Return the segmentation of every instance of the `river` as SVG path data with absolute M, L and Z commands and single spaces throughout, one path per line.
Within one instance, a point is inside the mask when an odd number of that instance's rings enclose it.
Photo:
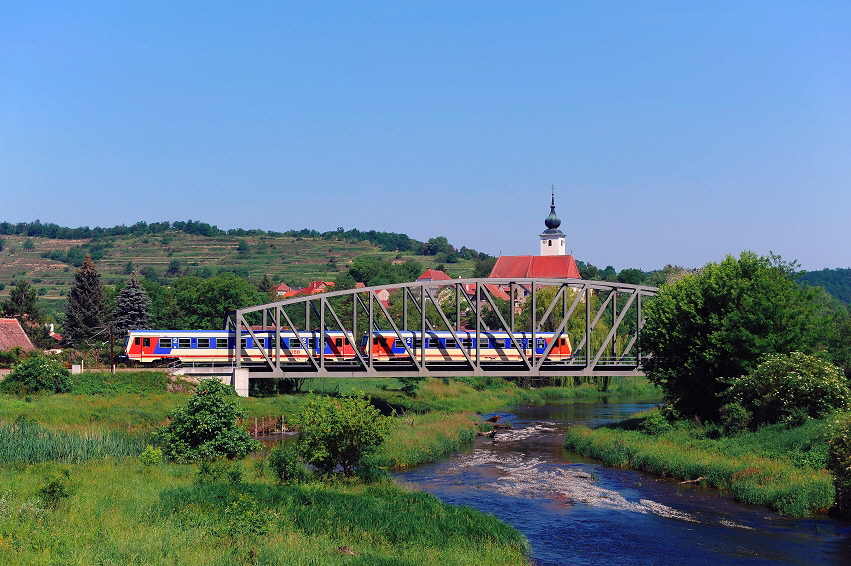
M 434 494 L 450 504 L 467 505 L 496 516 L 516 527 L 531 541 L 533 563 L 543 566 L 571 564 L 851 564 L 851 523 L 824 516 L 796 519 L 778 515 L 766 508 L 739 504 L 720 491 L 624 469 L 605 467 L 595 461 L 564 450 L 564 430 L 574 422 L 592 426 L 623 418 L 654 403 L 634 402 L 571 403 L 516 407 L 498 414 L 513 427 L 492 440 L 482 436 L 464 450 L 442 460 L 397 473 L 397 479 Z

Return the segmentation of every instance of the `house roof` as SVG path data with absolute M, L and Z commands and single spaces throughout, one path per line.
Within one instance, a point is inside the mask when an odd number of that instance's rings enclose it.
M 271 290 L 278 292 L 285 292 L 290 290 L 290 287 L 285 283 L 280 283 L 271 287 Z
M 431 269 L 429 267 L 416 281 L 446 280 L 451 280 L 452 278 L 444 272 L 440 270 Z
M 491 284 L 485 284 L 484 286 L 491 294 L 494 298 L 498 298 L 504 300 L 510 299 L 510 295 L 503 289 L 499 285 Z M 463 286 L 465 291 L 468 295 L 475 295 L 476 291 L 476 284 L 468 284 Z
M 297 296 L 311 295 L 324 292 L 326 291 L 328 287 L 334 287 L 336 283 L 332 282 L 315 281 L 309 283 L 305 288 L 289 291 L 284 294 L 284 298 L 296 297 Z
M 490 274 L 490 278 L 581 278 L 575 261 L 572 255 L 530 256 L 500 256 Z
M 19 347 L 27 351 L 35 349 L 35 347 L 25 333 L 18 320 L 13 318 L 0 318 L 0 350 L 9 350 L 15 347 Z

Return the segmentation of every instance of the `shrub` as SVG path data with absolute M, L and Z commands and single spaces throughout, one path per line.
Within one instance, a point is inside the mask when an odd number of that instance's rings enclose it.
M 262 445 L 237 425 L 237 419 L 246 416 L 229 397 L 237 395 L 232 387 L 225 385 L 216 379 L 209 379 L 202 382 L 186 406 L 175 410 L 168 425 L 157 429 L 153 437 L 155 441 L 162 446 L 166 457 L 171 461 L 185 462 L 222 457 L 230 459 L 244 458 L 248 453 L 261 449 Z
M 801 422 L 804 415 L 814 418 L 821 418 L 834 411 L 848 407 L 851 392 L 841 370 L 828 362 L 799 352 L 793 352 L 787 355 L 777 354 L 767 355 L 752 373 L 727 381 L 731 386 L 722 394 L 727 403 L 736 403 L 752 414 L 754 425 L 796 421 Z
M 734 436 L 748 431 L 749 430 L 752 417 L 751 413 L 739 403 L 729 403 L 721 406 L 720 413 L 721 425 L 724 435 L 729 436 Z
M 658 409 L 650 412 L 640 425 L 640 429 L 647 434 L 655 436 L 659 436 L 673 429 L 672 425 L 668 421 L 662 413 Z
M 384 416 L 363 397 L 347 396 L 336 398 L 313 396 L 296 416 L 294 423 L 298 429 L 297 447 L 300 454 L 323 474 L 333 473 L 340 466 L 344 475 L 350 476 L 365 455 L 371 452 L 383 442 L 392 427 L 391 419 Z
M 845 517 L 851 517 L 851 416 L 846 415 L 836 421 L 834 430 L 829 440 L 829 452 L 827 468 L 834 476 L 834 482 L 836 490 L 836 504 L 839 514 Z
M 163 452 L 161 448 L 156 448 L 148 444 L 145 449 L 139 456 L 140 461 L 145 465 L 149 466 L 161 463 L 163 459 Z
M 300 483 L 310 478 L 310 472 L 302 463 L 299 458 L 298 451 L 294 445 L 290 445 L 286 446 L 279 443 L 276 447 L 272 449 L 268 458 L 268 463 L 276 477 L 281 484 Z
M 61 393 L 70 391 L 71 386 L 70 373 L 60 361 L 40 355 L 33 357 L 27 358 L 16 366 L 12 372 L 0 383 L 0 391 L 19 395 L 23 395 L 40 392 Z

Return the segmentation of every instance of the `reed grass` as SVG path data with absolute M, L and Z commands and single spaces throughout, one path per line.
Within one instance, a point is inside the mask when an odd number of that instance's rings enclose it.
M 168 384 L 168 374 L 163 371 L 146 371 L 118 372 L 114 374 L 106 371 L 102 372 L 85 372 L 71 376 L 71 393 L 81 395 L 147 394 L 154 393 L 166 393 Z
M 809 465 L 797 465 L 792 459 L 778 457 L 772 458 L 748 449 L 745 444 L 730 450 L 731 441 L 713 443 L 704 438 L 685 436 L 679 431 L 655 437 L 636 431 L 599 428 L 594 430 L 579 426 L 570 428 L 566 436 L 565 445 L 567 449 L 601 460 L 605 465 L 627 467 L 656 474 L 690 480 L 701 478 L 701 484 L 729 491 L 735 499 L 745 503 L 764 505 L 784 514 L 795 516 L 826 512 L 834 503 L 834 487 L 831 475 L 825 469 L 816 469 Z
M 97 431 L 90 434 L 48 430 L 41 427 L 33 421 L 26 419 L 20 419 L 13 423 L 0 425 L 0 463 L 32 463 L 48 461 L 71 463 L 79 463 L 94 459 L 108 457 L 119 458 L 138 455 L 144 447 L 145 439 L 138 435 L 131 435 L 118 431 Z

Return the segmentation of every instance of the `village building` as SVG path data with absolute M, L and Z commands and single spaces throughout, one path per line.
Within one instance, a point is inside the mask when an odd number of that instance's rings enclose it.
M 7 351 L 13 348 L 18 347 L 26 351 L 34 350 L 35 348 L 31 341 L 24 331 L 17 319 L 13 318 L 0 318 L 0 351 Z

